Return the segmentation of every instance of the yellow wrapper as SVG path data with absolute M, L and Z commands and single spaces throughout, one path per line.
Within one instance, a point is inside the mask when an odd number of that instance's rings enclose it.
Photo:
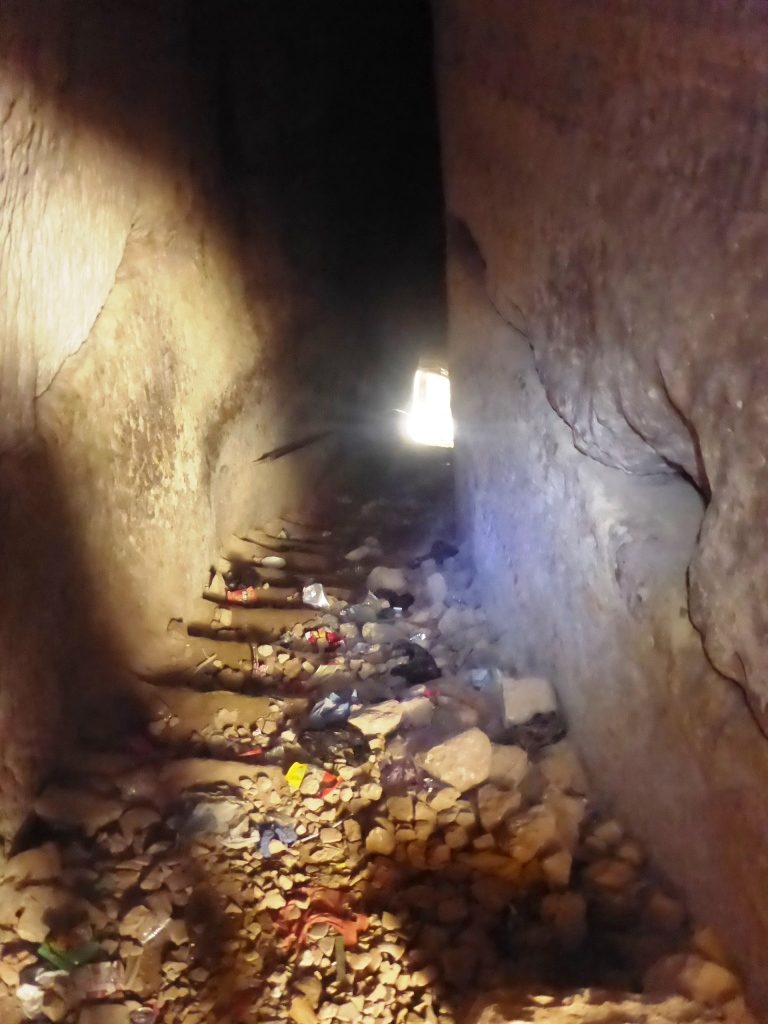
M 285 778 L 289 785 L 293 790 L 297 790 L 301 785 L 309 767 L 306 763 L 294 762 L 285 774 Z

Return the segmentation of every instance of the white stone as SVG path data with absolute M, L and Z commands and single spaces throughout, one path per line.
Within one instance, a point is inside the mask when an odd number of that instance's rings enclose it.
M 447 584 L 444 576 L 438 572 L 434 572 L 427 577 L 425 585 L 430 602 L 433 606 L 444 605 L 447 593 Z
M 403 713 L 403 706 L 396 700 L 388 700 L 376 705 L 368 707 L 350 716 L 349 724 L 355 727 L 367 737 L 374 736 L 387 736 L 399 727 Z
M 528 771 L 529 761 L 526 751 L 517 746 L 493 744 L 489 776 L 489 780 L 499 786 L 510 789 L 517 788 L 523 781 Z
M 429 725 L 432 719 L 435 709 L 431 700 L 427 697 L 419 696 L 401 702 L 400 706 L 402 715 L 402 725 L 406 728 L 420 728 Z
M 357 562 L 362 561 L 372 553 L 366 545 L 362 545 L 347 553 L 345 557 L 346 561 Z
M 383 589 L 390 590 L 400 594 L 408 591 L 408 584 L 403 570 L 398 568 L 390 568 L 383 566 L 376 566 L 369 574 L 367 580 L 367 585 L 369 592 L 374 593 Z
M 524 724 L 537 714 L 549 713 L 557 710 L 557 703 L 554 690 L 547 680 L 535 677 L 513 678 L 508 677 L 501 680 L 501 691 L 504 723 L 506 727 Z
M 484 732 L 477 728 L 472 728 L 432 748 L 424 759 L 424 768 L 430 775 L 461 792 L 465 791 L 486 781 L 490 772 L 492 752 L 492 744 Z

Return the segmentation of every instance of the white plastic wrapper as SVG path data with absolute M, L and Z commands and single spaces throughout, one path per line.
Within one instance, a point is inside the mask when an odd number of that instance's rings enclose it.
M 313 583 L 304 587 L 302 593 L 302 599 L 304 604 L 317 609 L 328 609 L 330 605 L 322 583 Z

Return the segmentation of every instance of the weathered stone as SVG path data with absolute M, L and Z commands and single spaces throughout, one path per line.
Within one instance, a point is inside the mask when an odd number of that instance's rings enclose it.
M 572 856 L 567 850 L 560 850 L 542 859 L 541 864 L 542 871 L 549 885 L 555 888 L 565 889 L 570 881 L 572 862 Z
M 510 823 L 511 830 L 509 846 L 511 855 L 521 864 L 525 864 L 541 853 L 559 845 L 559 834 L 555 815 L 545 807 L 539 806 L 532 809 Z
M 384 589 L 393 591 L 399 594 L 406 592 L 408 588 L 408 584 L 403 570 L 398 568 L 389 568 L 382 566 L 376 566 L 369 574 L 367 580 L 367 586 L 369 591 L 373 593 Z
M 721 1004 L 737 996 L 741 990 L 740 982 L 733 973 L 721 965 L 707 961 L 694 954 L 677 954 L 666 958 L 653 966 L 647 973 L 644 980 L 645 991 L 652 993 L 669 994 L 677 992 L 703 1004 Z
M 442 606 L 445 602 L 447 594 L 447 584 L 444 576 L 438 572 L 434 572 L 426 578 L 425 586 L 430 603 L 434 606 Z
M 768 1004 L 768 895 L 747 869 L 722 882 L 722 863 L 758 863 L 768 828 L 768 762 L 764 756 L 766 661 L 763 613 L 768 585 L 764 528 L 767 467 L 757 458 L 768 429 L 768 412 L 757 396 L 768 307 L 740 285 L 768 247 L 767 233 L 751 219 L 733 242 L 720 229 L 727 204 L 716 168 L 747 159 L 755 140 L 751 105 L 740 100 L 765 41 L 758 6 L 724 21 L 706 3 L 694 3 L 697 36 L 673 70 L 663 57 L 686 21 L 645 9 L 630 41 L 616 3 L 588 15 L 565 0 L 549 0 L 545 17 L 531 0 L 512 5 L 483 0 L 468 5 L 449 0 L 436 10 L 437 55 L 449 245 L 450 349 L 454 403 L 464 436 L 456 452 L 462 520 L 494 627 L 504 632 L 511 662 L 537 670 L 557 665 L 556 683 L 590 773 L 645 844 L 664 851 L 665 867 L 738 942 L 764 1009 Z M 689 89 L 689 75 L 707 52 L 712 74 Z M 585 243 L 585 209 L 594 210 L 601 224 Z M 523 65 L 506 60 L 523 39 L 530 59 Z M 703 156 L 692 175 L 681 154 L 694 148 Z M 661 162 L 667 176 L 661 204 L 654 184 Z M 739 111 L 720 132 L 722 103 Z M 624 116 L 605 121 L 605 95 Z M 740 793 L 726 810 L 713 794 Z M 743 55 L 735 64 L 723 57 L 725 44 Z M 726 388 L 709 390 L 713 365 Z M 626 271 L 640 260 L 645 268 L 641 281 Z M 606 91 L 593 89 L 596 66 Z M 677 310 L 673 328 L 661 310 Z M 658 86 L 649 100 L 641 82 Z M 736 707 L 744 690 L 749 706 Z
M 427 772 L 434 777 L 461 792 L 483 783 L 488 777 L 491 766 L 492 746 L 487 736 L 480 729 L 472 728 L 432 748 L 424 758 L 424 766 Z
M 557 710 L 557 700 L 551 684 L 545 679 L 533 677 L 523 677 L 521 678 L 505 678 L 500 682 L 504 726 L 508 727 L 525 724 L 537 714 L 548 714 Z
M 366 736 L 386 736 L 395 731 L 400 725 L 403 713 L 403 706 L 396 700 L 389 700 L 366 708 L 350 716 L 349 723 L 356 728 Z
M 541 913 L 542 919 L 551 925 L 564 945 L 571 946 L 578 946 L 583 940 L 586 933 L 586 902 L 580 894 L 572 892 L 553 893 L 544 897 L 541 904 Z
M 681 928 L 685 922 L 687 915 L 686 909 L 680 901 L 658 890 L 650 893 L 646 900 L 643 912 L 646 919 L 652 927 L 665 931 L 675 931 Z
M 388 856 L 393 853 L 396 843 L 395 836 L 393 832 L 382 827 L 374 827 L 367 835 L 365 841 L 366 850 L 370 853 L 375 855 Z
M 317 1018 L 315 1011 L 309 999 L 304 995 L 294 997 L 291 1002 L 289 1012 L 291 1019 L 297 1024 L 316 1024 Z
M 395 796 L 387 799 L 386 803 L 387 809 L 391 817 L 396 821 L 410 823 L 414 817 L 414 805 L 413 798 L 409 796 Z
M 617 890 L 623 889 L 632 884 L 636 877 L 635 868 L 627 862 L 622 860 L 606 858 L 595 862 L 587 867 L 584 874 L 593 884 L 602 888 Z
M 479 820 L 484 830 L 490 832 L 497 828 L 505 819 L 521 807 L 521 796 L 518 791 L 501 789 L 493 785 L 489 784 L 481 786 L 477 794 Z
M 427 697 L 415 697 L 408 700 L 402 701 L 400 705 L 402 717 L 402 727 L 412 729 L 425 727 L 431 723 L 435 710 L 434 703 Z
M 539 769 L 548 784 L 564 791 L 580 794 L 585 794 L 587 790 L 586 776 L 577 754 L 568 740 L 563 740 L 546 748 L 537 763 Z
M 490 770 L 489 775 L 489 781 L 499 786 L 510 789 L 514 789 L 522 783 L 528 770 L 529 762 L 528 755 L 521 747 L 506 745 L 493 744 Z

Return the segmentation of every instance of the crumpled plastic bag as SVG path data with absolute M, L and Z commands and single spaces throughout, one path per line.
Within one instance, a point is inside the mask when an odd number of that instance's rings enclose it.
M 392 674 L 403 678 L 410 685 L 427 682 L 441 677 L 442 673 L 431 654 L 418 644 L 409 641 L 398 645 L 397 650 L 407 655 L 409 659 L 406 664 L 399 665 L 392 669 Z
M 331 692 L 315 704 L 310 713 L 307 722 L 307 729 L 323 729 L 329 725 L 342 724 L 348 720 L 352 707 L 358 703 L 358 697 L 356 689 L 345 695 L 335 692 Z
M 374 622 L 390 607 L 389 601 L 378 597 L 370 591 L 364 600 L 353 605 L 349 605 L 340 612 L 339 616 L 340 622 L 353 622 L 359 624 Z
M 260 826 L 260 851 L 262 856 L 266 858 L 270 856 L 269 846 L 272 841 L 276 839 L 286 846 L 292 846 L 297 840 L 297 833 L 294 827 L 289 824 L 273 822 L 264 824 Z
M 293 908 L 297 905 L 296 900 L 290 900 L 278 914 L 278 929 L 286 935 L 280 945 L 287 952 L 296 944 L 301 948 L 307 941 L 311 928 L 318 923 L 329 924 L 343 939 L 345 947 L 351 947 L 357 944 L 359 933 L 366 930 L 369 924 L 368 916 L 351 911 L 348 894 L 342 891 L 320 887 L 313 887 L 309 889 L 297 891 L 297 896 L 309 899 L 309 906 L 301 912 L 298 918 L 292 920 Z
M 446 559 L 454 557 L 458 554 L 459 549 L 455 545 L 437 538 L 432 544 L 428 552 L 425 554 L 412 559 L 409 563 L 409 568 L 418 568 L 424 561 L 433 560 L 440 567 Z
M 313 583 L 304 587 L 302 593 L 302 600 L 304 604 L 310 607 L 320 609 L 328 609 L 330 605 L 322 583 Z
M 371 753 L 370 746 L 359 731 L 346 726 L 341 728 L 318 731 L 305 731 L 300 738 L 301 748 L 309 759 L 318 762 L 324 766 L 339 761 L 355 766 L 359 766 L 367 761 Z
M 382 789 L 386 795 L 400 795 L 412 792 L 421 786 L 426 778 L 425 774 L 410 757 L 402 757 L 385 763 L 381 768 L 381 774 L 380 778 Z

